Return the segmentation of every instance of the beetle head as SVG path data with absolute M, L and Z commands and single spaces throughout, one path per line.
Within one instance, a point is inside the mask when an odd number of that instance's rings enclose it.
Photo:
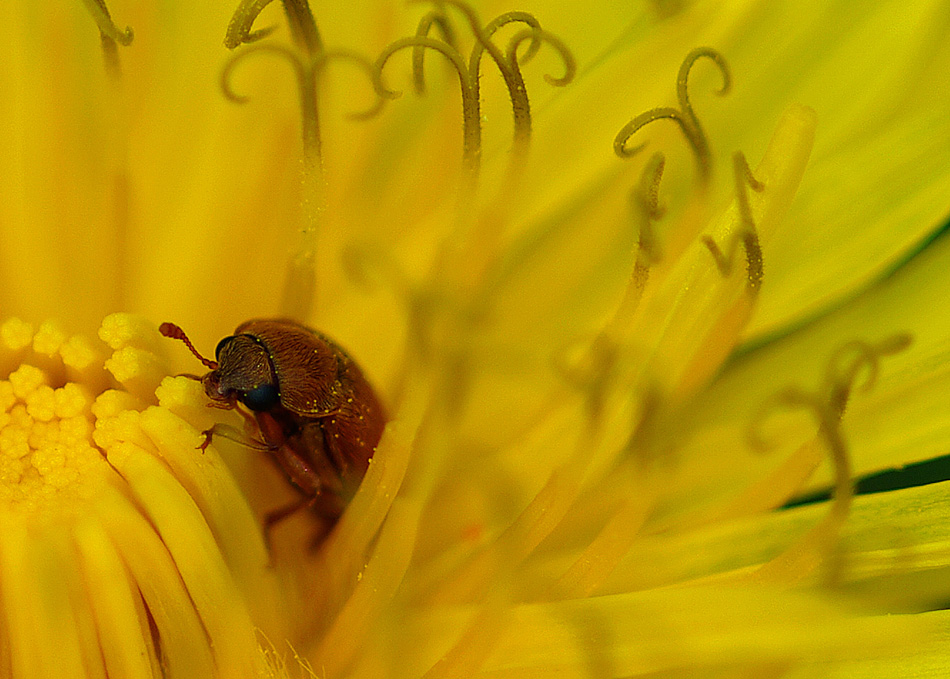
M 217 367 L 201 379 L 207 396 L 214 402 L 232 407 L 236 401 L 240 401 L 250 409 L 256 411 L 268 410 L 279 402 L 278 383 L 270 357 L 264 344 L 256 337 L 246 334 L 240 334 L 222 339 L 216 350 Z
M 280 402 L 278 383 L 267 348 L 259 338 L 249 334 L 240 334 L 222 339 L 216 349 L 217 362 L 204 358 L 199 354 L 185 334 L 176 324 L 164 323 L 159 328 L 162 335 L 182 341 L 197 358 L 211 370 L 200 379 L 207 396 L 211 399 L 211 406 L 225 409 L 234 408 L 238 400 L 254 411 L 269 410 Z

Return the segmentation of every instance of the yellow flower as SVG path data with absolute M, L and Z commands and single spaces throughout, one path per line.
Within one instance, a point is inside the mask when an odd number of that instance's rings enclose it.
M 320 10 L 318 31 L 303 0 L 168 4 L 87 1 L 69 6 L 16 1 L 0 28 L 4 69 L 0 77 L 0 368 L 0 676 L 340 677 L 935 676 L 947 667 L 948 483 L 853 497 L 852 479 L 944 454 L 950 442 L 947 291 L 950 242 L 940 236 L 950 208 L 950 59 L 946 3 L 751 2 L 533 3 L 531 14 L 493 3 L 363 4 Z M 204 354 L 247 318 L 292 315 L 333 336 L 358 360 L 386 404 L 391 418 L 362 485 L 333 530 L 324 536 L 312 512 L 298 512 L 265 530 L 266 515 L 300 497 L 265 452 L 248 447 L 238 413 L 209 408 L 200 382 L 174 374 L 200 371 L 195 360 L 156 329 L 165 320 L 181 325 Z M 830 487 L 831 500 L 791 509 L 789 500 Z

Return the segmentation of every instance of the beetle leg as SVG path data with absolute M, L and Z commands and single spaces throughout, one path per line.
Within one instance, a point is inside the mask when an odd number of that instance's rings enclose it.
M 258 413 L 256 416 L 244 413 L 239 407 L 237 411 L 245 417 L 248 428 L 253 431 L 256 428 L 260 433 L 261 438 L 268 446 L 268 450 L 275 451 L 285 444 L 287 438 L 285 431 L 285 424 L 277 420 L 271 415 L 267 413 Z
M 312 510 L 317 515 L 318 527 L 309 542 L 309 549 L 314 552 L 322 543 L 327 534 L 331 530 L 342 511 L 343 505 L 340 501 L 339 497 L 331 494 L 321 494 L 302 497 L 297 501 L 267 513 L 263 519 L 264 538 L 268 551 L 272 550 L 271 531 L 278 523 L 302 510 Z
M 328 518 L 335 519 L 341 514 L 345 503 L 341 496 L 342 486 L 339 475 L 332 462 L 324 452 L 322 432 L 316 427 L 305 427 L 303 431 L 286 439 L 280 447 L 272 451 L 275 460 L 289 481 L 302 492 L 305 497 L 314 499 L 312 505 L 316 512 Z
M 269 535 L 270 531 L 275 525 L 298 511 L 311 507 L 315 504 L 319 496 L 310 496 L 312 497 L 303 496 L 297 501 L 290 504 L 267 513 L 264 518 L 264 525 L 266 533 Z
M 255 416 L 236 403 L 232 408 L 244 419 L 246 428 L 253 428 L 257 427 L 257 420 Z
M 267 532 L 277 524 L 301 510 L 306 509 L 314 509 L 317 514 L 326 518 L 335 519 L 341 512 L 341 506 L 332 495 L 319 494 L 312 496 L 305 496 L 294 502 L 267 513 L 264 518 L 264 525 Z
M 338 414 L 318 421 L 323 434 L 325 454 L 332 463 L 341 482 L 341 489 L 350 496 L 355 493 L 367 469 L 369 461 L 375 451 L 375 444 L 362 438 L 362 423 L 357 413 L 343 411 Z
M 319 448 L 315 448 L 313 443 L 307 435 L 308 430 L 287 435 L 286 423 L 279 420 L 269 413 L 257 413 L 256 422 L 262 438 L 266 445 L 265 450 L 273 455 L 274 459 L 291 483 L 295 486 L 308 498 L 316 497 L 323 492 L 337 490 L 333 483 L 327 484 L 328 472 L 332 475 L 332 469 L 325 469 L 329 466 L 326 456 L 322 454 L 322 440 L 319 441 Z M 311 454 L 316 450 L 318 454 Z
M 312 540 L 312 546 L 318 545 L 327 532 L 336 522 L 345 507 L 345 502 L 339 491 L 339 484 L 324 455 L 317 456 L 315 464 L 301 456 L 295 448 L 300 445 L 300 438 L 292 438 L 277 450 L 270 451 L 288 480 L 297 488 L 302 495 L 297 501 L 272 511 L 265 515 L 264 522 L 265 541 L 269 547 L 271 543 L 270 533 L 273 527 L 286 518 L 303 509 L 311 509 L 321 520 L 322 527 Z
M 233 441 L 248 448 L 265 451 L 271 451 L 270 445 L 248 436 L 240 430 L 230 425 L 222 423 L 216 423 L 209 429 L 202 432 L 205 440 L 195 449 L 200 449 L 203 453 L 211 442 L 214 436 Z
M 273 552 L 272 532 L 273 528 L 280 522 L 301 510 L 310 507 L 316 501 L 317 497 L 308 497 L 304 496 L 297 501 L 269 512 L 264 516 L 263 525 L 263 537 L 268 553 Z

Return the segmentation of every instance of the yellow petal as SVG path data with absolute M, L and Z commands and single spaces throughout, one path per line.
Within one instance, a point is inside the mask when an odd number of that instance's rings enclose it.
M 936 637 L 936 625 L 915 616 L 854 617 L 806 594 L 766 589 L 693 588 L 608 596 L 557 603 L 519 606 L 510 611 L 497 646 L 482 670 L 490 677 L 521 677 L 554 672 L 559 676 L 584 677 L 597 670 L 609 676 L 634 676 L 673 671 L 708 671 L 725 666 L 750 670 L 788 663 L 839 662 L 870 656 L 881 658 L 920 647 Z M 457 629 L 470 615 L 460 610 L 424 618 L 406 634 L 413 644 L 423 645 L 430 658 L 455 637 Z

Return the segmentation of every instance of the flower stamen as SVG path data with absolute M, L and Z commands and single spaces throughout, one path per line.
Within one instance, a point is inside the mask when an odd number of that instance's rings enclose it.
M 463 130 L 463 167 L 471 180 L 479 173 L 481 153 L 480 72 L 481 58 L 486 51 L 498 68 L 509 92 L 514 119 L 514 147 L 516 156 L 522 156 L 527 147 L 531 129 L 530 106 L 524 81 L 518 65 L 532 58 L 544 41 L 550 44 L 558 53 L 564 65 L 564 74 L 560 77 L 544 76 L 549 83 L 556 86 L 565 85 L 573 79 L 576 68 L 573 58 L 565 45 L 554 36 L 541 30 L 539 21 L 531 14 L 524 12 L 510 12 L 500 15 L 483 27 L 474 9 L 462 0 L 445 0 L 437 3 L 438 9 L 425 15 L 420 22 L 415 35 L 395 41 L 382 51 L 375 64 L 379 74 L 396 51 L 411 47 L 413 54 L 413 79 L 416 92 L 421 94 L 425 89 L 423 69 L 425 49 L 433 49 L 443 54 L 457 71 L 461 87 Z M 463 14 L 475 38 L 467 66 L 455 41 L 455 34 L 442 9 L 443 5 L 450 5 Z M 526 24 L 530 28 L 515 35 L 509 42 L 506 55 L 492 40 L 495 31 L 514 21 Z M 376 87 L 381 95 L 390 98 L 397 98 L 401 93 L 386 87 L 382 82 L 381 75 Z M 428 37 L 433 25 L 438 25 L 445 39 L 437 40 Z M 524 40 L 532 41 L 520 59 L 516 51 Z
M 516 149 L 521 149 L 530 137 L 530 107 L 524 82 L 517 68 L 516 42 L 510 50 L 507 60 L 502 52 L 491 40 L 496 30 L 505 24 L 518 21 L 523 21 L 536 31 L 540 31 L 540 24 L 534 16 L 523 12 L 503 14 L 484 28 L 473 8 L 460 0 L 442 0 L 447 4 L 456 8 L 464 15 L 476 40 L 470 57 L 469 70 L 470 84 L 477 104 L 480 100 L 480 64 L 483 53 L 487 51 L 504 79 L 511 101 L 514 118 L 514 136 Z M 536 46 L 538 38 L 534 37 L 531 44 Z
M 221 73 L 220 82 L 223 93 L 228 100 L 238 104 L 245 104 L 250 100 L 246 95 L 238 94 L 234 89 L 232 83 L 233 73 L 238 64 L 252 55 L 260 53 L 268 53 L 282 58 L 292 67 L 297 81 L 300 101 L 305 162 L 314 169 L 320 166 L 321 146 L 315 84 L 315 71 L 312 64 L 308 64 L 293 50 L 285 46 L 273 44 L 256 44 L 234 54 L 227 60 Z
M 314 301 L 316 286 L 316 259 L 319 216 L 326 209 L 325 182 L 322 164 L 322 146 L 319 117 L 318 79 L 330 61 L 349 61 L 360 67 L 374 85 L 378 79 L 373 64 L 364 56 L 348 50 L 324 50 L 307 3 L 285 1 L 284 5 L 293 26 L 297 26 L 296 39 L 303 44 L 307 57 L 286 46 L 271 44 L 254 44 L 231 56 L 222 69 L 220 83 L 225 97 L 236 103 L 246 103 L 249 98 L 234 91 L 232 83 L 233 72 L 238 64 L 252 54 L 267 53 L 283 58 L 291 65 L 296 79 L 301 113 L 301 130 L 303 151 L 304 223 L 301 229 L 301 245 L 288 263 L 281 309 L 286 316 L 300 319 L 309 317 Z M 229 30 L 228 44 L 253 41 L 263 36 L 250 30 L 253 20 L 268 2 L 244 2 L 236 13 Z M 377 100 L 365 109 L 347 114 L 348 118 L 358 120 L 370 118 L 382 109 L 384 98 L 376 87 Z
M 390 99 L 395 99 L 401 96 L 402 92 L 387 88 L 382 80 L 382 71 L 389 60 L 396 52 L 411 47 L 416 55 L 420 49 L 433 49 L 447 58 L 458 74 L 461 92 L 463 125 L 463 167 L 472 174 L 476 174 L 480 163 L 480 108 L 471 84 L 469 73 L 459 50 L 447 43 L 419 35 L 396 40 L 384 49 L 377 59 L 375 66 L 377 77 L 376 86 L 380 95 Z
M 698 165 L 701 184 L 707 185 L 711 176 L 712 164 L 711 154 L 707 138 L 689 99 L 688 90 L 688 77 L 693 66 L 700 57 L 708 57 L 718 66 L 724 83 L 715 93 L 721 96 L 727 94 L 731 87 L 731 75 L 725 58 L 717 51 L 709 47 L 700 47 L 691 51 L 683 61 L 678 73 L 676 86 L 679 108 L 667 107 L 658 107 L 647 111 L 638 115 L 620 130 L 614 140 L 614 152 L 621 158 L 630 158 L 645 148 L 646 142 L 628 148 L 627 143 L 637 131 L 656 120 L 669 119 L 677 123 L 689 144 Z
M 590 422 L 599 420 L 607 397 L 620 349 L 605 330 L 599 334 L 587 345 L 582 347 L 578 356 L 568 356 L 568 350 L 555 354 L 554 367 L 570 386 L 584 394 L 586 408 Z
M 861 370 L 867 370 L 867 375 L 861 387 L 866 391 L 874 387 L 879 371 L 880 358 L 901 352 L 910 346 L 913 338 L 908 334 L 896 334 L 875 345 L 857 340 L 847 343 L 838 348 L 829 360 L 824 380 L 825 387 L 830 393 L 839 383 L 853 384 Z M 840 407 L 843 412 L 846 403 L 842 402 Z M 850 362 L 842 364 L 852 354 Z
M 432 321 L 437 300 L 433 290 L 424 288 L 411 278 L 408 273 L 388 250 L 367 244 L 351 244 L 342 251 L 342 264 L 349 278 L 357 285 L 369 290 L 380 288 L 390 293 L 405 310 L 406 318 L 406 339 L 402 359 L 397 362 L 399 367 L 393 379 L 391 388 L 387 391 L 387 401 L 397 409 L 403 400 L 414 357 L 426 361 L 431 353 L 427 329 Z
M 224 44 L 227 49 L 234 49 L 243 44 L 255 42 L 268 36 L 277 28 L 273 26 L 261 29 L 253 29 L 253 24 L 261 12 L 273 0 L 243 0 L 229 22 L 224 40 Z
M 301 130 L 303 150 L 303 224 L 300 229 L 301 244 L 288 263 L 281 306 L 282 312 L 289 317 L 300 319 L 309 317 L 316 292 L 316 259 L 319 216 L 324 210 L 326 203 L 316 83 L 317 73 L 313 61 L 305 62 L 297 52 L 285 46 L 272 44 L 254 44 L 231 56 L 222 70 L 220 82 L 225 97 L 236 103 L 246 103 L 248 98 L 235 92 L 231 83 L 232 74 L 236 65 L 251 55 L 259 53 L 269 53 L 285 59 L 292 67 L 297 81 L 301 115 Z
M 515 119 L 515 143 L 516 149 L 526 148 L 531 131 L 530 107 L 519 63 L 517 50 L 525 40 L 531 39 L 532 43 L 522 60 L 527 60 L 533 46 L 539 42 L 547 43 L 555 49 L 563 64 L 564 72 L 559 78 L 546 73 L 543 78 L 553 86 L 565 86 L 572 81 L 576 72 L 576 64 L 570 51 L 564 42 L 549 32 L 536 28 L 522 30 L 510 39 L 507 50 L 508 68 L 509 75 L 503 74 L 509 87 Z
M 84 4 L 92 16 L 98 27 L 103 40 L 103 48 L 106 49 L 106 41 L 112 41 L 113 46 L 116 43 L 126 46 L 130 45 L 134 37 L 133 31 L 131 27 L 127 27 L 123 30 L 119 29 L 114 22 L 105 3 L 105 0 L 84 0 Z
M 428 38 L 432 28 L 437 27 L 441 33 L 444 42 L 458 51 L 457 41 L 455 32 L 445 13 L 440 10 L 433 10 L 421 18 L 416 31 L 416 37 Z M 425 47 L 421 45 L 414 47 L 412 58 L 414 88 L 418 95 L 424 94 L 426 89 L 424 73 Z
M 722 251 L 708 234 L 701 239 L 712 255 L 721 274 L 725 277 L 731 275 L 735 255 L 740 242 L 745 251 L 747 267 L 747 288 L 753 296 L 759 291 L 763 277 L 763 263 L 761 247 L 749 202 L 747 187 L 759 193 L 766 187 L 754 177 L 745 156 L 741 151 L 737 151 L 733 158 L 737 203 L 740 215 L 740 228 L 732 233 L 727 240 L 726 253 Z
M 533 14 L 523 11 L 510 11 L 497 16 L 484 27 L 483 32 L 485 38 L 490 39 L 501 28 L 511 23 L 523 23 L 531 29 L 541 31 L 540 21 Z M 484 51 L 482 44 L 478 43 L 472 53 L 470 61 L 470 66 L 473 72 L 477 72 L 479 62 Z M 535 56 L 541 45 L 540 40 L 534 40 L 522 56 L 521 62 L 526 63 Z
M 349 62 L 359 67 L 365 74 L 370 84 L 374 83 L 376 79 L 375 65 L 366 57 L 358 52 L 342 49 L 323 51 L 315 61 L 313 67 L 318 77 L 332 61 Z M 363 110 L 352 111 L 345 115 L 349 120 L 366 120 L 374 117 L 383 109 L 386 99 L 373 89 L 377 99 Z
M 637 257 L 631 279 L 631 284 L 628 288 L 623 302 L 615 315 L 615 319 L 630 318 L 635 311 L 648 282 L 650 267 L 661 259 L 661 254 L 653 228 L 653 222 L 661 220 L 667 210 L 659 204 L 658 192 L 665 165 L 665 155 L 656 151 L 644 167 L 638 185 L 629 195 L 635 217 L 638 217 L 639 232 Z
M 105 0 L 84 0 L 88 10 L 99 29 L 99 40 L 102 46 L 102 56 L 106 68 L 106 72 L 114 83 L 118 83 L 123 70 L 119 64 L 119 45 L 125 47 L 132 44 L 133 33 L 131 27 L 126 26 L 124 31 L 120 31 L 113 20 L 106 5 Z
M 639 182 L 630 193 L 631 208 L 639 223 L 639 237 L 637 259 L 620 303 L 610 319 L 590 344 L 582 350 L 582 354 L 575 360 L 568 358 L 566 351 L 555 359 L 555 366 L 571 386 L 586 392 L 588 413 L 592 420 L 598 419 L 603 408 L 609 387 L 613 380 L 617 362 L 621 356 L 620 343 L 628 331 L 649 280 L 650 267 L 660 259 L 652 223 L 665 215 L 665 208 L 659 205 L 658 194 L 666 159 L 662 153 L 656 151 L 643 169 Z
M 307 0 L 282 0 L 293 40 L 297 46 L 306 51 L 309 55 L 314 56 L 323 52 L 323 44 L 314 18 Z
M 228 49 L 234 49 L 243 44 L 255 42 L 271 34 L 275 27 L 253 30 L 253 25 L 259 15 L 272 0 L 243 0 L 232 16 L 227 28 L 224 43 Z M 324 50 L 316 23 L 306 0 L 282 0 L 293 40 L 297 46 L 311 56 L 318 54 Z
M 303 147 L 303 224 L 300 230 L 300 245 L 288 263 L 281 306 L 282 314 L 292 318 L 302 319 L 310 317 L 316 292 L 316 263 L 318 224 L 326 207 L 326 184 L 323 173 L 317 80 L 328 62 L 336 60 L 353 62 L 368 74 L 374 86 L 378 79 L 372 64 L 364 57 L 348 50 L 326 51 L 307 0 L 282 0 L 296 51 L 284 46 L 255 44 L 232 56 L 225 65 L 221 75 L 221 86 L 226 98 L 237 103 L 245 103 L 247 98 L 236 93 L 231 84 L 231 77 L 236 64 L 250 54 L 268 52 L 286 59 L 292 65 L 297 81 L 301 112 L 301 131 Z M 231 50 L 243 44 L 255 42 L 268 35 L 273 29 L 253 29 L 254 22 L 271 0 L 243 0 L 229 22 L 224 43 Z M 362 120 L 376 115 L 385 103 L 377 87 L 377 100 L 366 109 L 348 114 L 349 119 Z
M 665 154 L 656 151 L 642 170 L 639 182 L 630 192 L 629 196 L 632 212 L 639 224 L 638 252 L 630 277 L 619 305 L 594 339 L 582 348 L 571 348 L 575 354 L 569 357 L 567 349 L 555 358 L 555 367 L 571 386 L 585 393 L 587 411 L 591 423 L 600 422 L 612 386 L 620 381 L 618 371 L 622 364 L 630 364 L 630 347 L 626 345 L 636 313 L 649 281 L 651 266 L 660 260 L 660 254 L 651 223 L 664 217 L 666 209 L 659 204 L 659 188 L 665 164 Z M 646 389 L 644 398 L 626 450 L 642 452 L 647 428 L 660 405 L 660 396 L 654 385 Z
M 83 0 L 98 27 L 105 71 L 111 87 L 109 106 L 103 109 L 103 113 L 110 118 L 104 129 L 109 130 L 104 149 L 111 165 L 112 180 L 108 190 L 112 206 L 112 220 L 108 226 L 112 237 L 106 239 L 113 249 L 111 261 L 114 262 L 116 278 L 121 281 L 127 280 L 127 233 L 130 221 L 130 176 L 128 156 L 128 129 L 126 105 L 123 97 L 122 72 L 118 50 L 118 45 L 129 46 L 133 39 L 133 30 L 127 26 L 123 32 L 119 30 L 112 19 L 104 0 Z M 118 285 L 113 303 L 118 309 L 129 305 L 121 297 L 124 286 Z
M 803 409 L 813 414 L 818 425 L 817 437 L 823 441 L 833 467 L 834 490 L 829 513 L 815 528 L 780 556 L 762 566 L 754 575 L 755 579 L 787 578 L 800 579 L 823 563 L 827 566 L 827 579 L 830 584 L 839 580 L 842 563 L 835 557 L 841 529 L 848 515 L 853 497 L 852 475 L 847 443 L 841 430 L 841 420 L 861 370 L 868 370 L 868 376 L 860 387 L 865 390 L 870 388 L 879 369 L 880 359 L 907 349 L 912 340 L 910 334 L 902 333 L 891 336 L 876 344 L 859 341 L 850 342 L 837 349 L 829 359 L 821 387 L 816 392 L 809 392 L 797 387 L 790 387 L 778 393 L 764 403 L 748 432 L 748 441 L 753 448 L 764 449 L 768 447 L 760 432 L 761 424 L 771 412 L 778 408 Z M 842 362 L 851 353 L 850 361 Z

